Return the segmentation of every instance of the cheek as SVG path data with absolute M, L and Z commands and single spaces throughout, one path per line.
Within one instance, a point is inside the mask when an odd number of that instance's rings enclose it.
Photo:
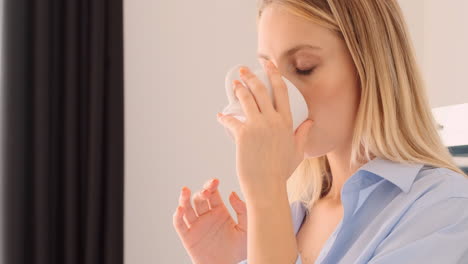
M 359 88 L 352 78 L 336 77 L 330 77 L 326 76 L 322 78 L 310 83 L 307 90 L 303 93 L 306 99 L 307 104 L 309 108 L 309 117 L 316 121 L 316 125 L 322 130 L 332 137 L 339 138 L 349 135 L 352 131 L 355 116 L 359 102 Z
M 351 74 L 339 74 L 339 72 L 334 71 L 330 71 L 330 73 L 320 72 L 316 79 L 311 81 L 304 85 L 305 88 L 303 94 L 306 100 L 311 113 L 312 114 L 316 113 L 317 114 L 323 115 L 323 109 L 326 109 L 330 111 L 341 113 L 348 112 L 353 112 L 358 104 L 360 91 L 355 80 Z
M 316 122 L 310 131 L 306 145 L 305 155 L 309 157 L 316 157 L 321 156 L 333 150 L 342 145 L 346 145 L 351 140 L 353 131 L 355 116 L 358 105 L 358 92 L 357 87 L 348 82 L 327 81 L 321 83 L 317 82 L 313 90 L 306 93 L 306 100 L 310 110 L 309 117 Z

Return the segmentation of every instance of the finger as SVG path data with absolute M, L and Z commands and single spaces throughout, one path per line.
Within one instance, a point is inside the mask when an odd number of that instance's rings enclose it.
M 228 115 L 224 115 L 220 113 L 218 113 L 218 122 L 219 122 L 224 126 L 230 130 L 236 140 L 238 132 L 241 129 L 244 124 L 236 118 L 232 116 Z
M 237 216 L 238 224 L 238 225 L 242 230 L 247 231 L 247 210 L 245 202 L 242 201 L 235 192 L 232 192 L 229 198 L 231 205 L 235 211 Z
M 246 67 L 240 67 L 239 71 L 241 79 L 245 82 L 247 86 L 251 91 L 259 108 L 261 113 L 272 113 L 274 110 L 275 112 L 272 102 L 271 98 L 266 88 L 260 79 Z
M 295 144 L 298 149 L 299 154 L 300 153 L 303 153 L 305 144 L 307 140 L 307 137 L 309 133 L 311 127 L 313 126 L 314 122 L 313 120 L 308 119 L 302 123 L 297 129 L 295 133 Z
M 203 189 L 208 189 L 212 191 L 216 188 L 219 182 L 220 181 L 216 178 L 214 178 L 210 180 L 205 182 L 204 186 L 203 184 Z
M 275 105 L 276 111 L 284 116 L 291 116 L 291 111 L 289 102 L 289 98 L 287 86 L 284 81 L 279 71 L 273 63 L 269 60 L 263 60 L 264 66 L 272 86 Z
M 207 202 L 206 198 L 202 197 L 200 192 L 197 192 L 194 196 L 193 200 L 195 209 L 195 211 L 199 217 L 204 214 L 210 210 L 209 207 L 208 200 Z
M 173 223 L 174 227 L 180 236 L 184 235 L 189 229 L 183 218 L 184 213 L 184 209 L 183 207 L 179 205 L 176 209 L 176 211 L 173 215 Z
M 181 194 L 179 200 L 179 204 L 184 207 L 184 212 L 185 212 L 184 216 L 189 226 L 194 222 L 196 221 L 198 217 L 192 207 L 190 199 L 190 189 L 184 186 L 182 189 Z
M 254 97 L 250 90 L 243 85 L 240 81 L 234 79 L 233 83 L 235 96 L 237 97 L 242 107 L 242 109 L 245 113 L 246 117 L 253 117 L 260 114 L 260 110 Z
M 205 191 L 202 192 L 202 196 L 206 197 L 208 200 L 211 209 L 215 208 L 224 204 L 218 188 L 219 183 L 219 179 L 213 179 L 211 183 L 207 183 L 206 186 Z

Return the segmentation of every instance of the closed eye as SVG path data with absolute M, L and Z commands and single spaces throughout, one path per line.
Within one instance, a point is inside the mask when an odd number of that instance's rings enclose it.
M 306 76 L 312 73 L 312 72 L 315 68 L 315 67 L 310 69 L 304 70 L 303 70 L 296 68 L 296 73 L 300 75 L 304 75 Z

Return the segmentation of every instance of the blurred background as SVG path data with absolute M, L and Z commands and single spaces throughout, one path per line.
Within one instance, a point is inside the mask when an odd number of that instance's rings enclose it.
M 235 191 L 241 196 L 235 173 L 235 148 L 214 116 L 227 104 L 224 86 L 225 71 L 237 63 L 256 64 L 256 28 L 255 23 L 256 1 L 247 0 L 233 1 L 171 1 L 125 0 L 125 136 L 126 159 L 125 164 L 125 263 L 191 263 L 172 225 L 172 215 L 178 203 L 179 192 L 182 186 L 188 186 L 193 193 L 199 190 L 205 181 L 215 177 L 220 178 L 220 187 L 225 203 L 230 192 Z M 430 103 L 444 128 L 441 132 L 462 167 L 468 164 L 464 159 L 468 154 L 468 124 L 465 120 L 468 114 L 468 87 L 466 79 L 468 75 L 468 1 L 450 0 L 401 0 L 400 4 L 404 12 L 422 71 L 428 88 Z M 235 211 L 228 205 L 233 217 Z

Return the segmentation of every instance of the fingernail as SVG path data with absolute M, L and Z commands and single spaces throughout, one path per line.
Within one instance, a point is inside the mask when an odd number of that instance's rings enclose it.
M 233 196 L 237 199 L 240 200 L 237 194 L 235 193 L 237 192 L 233 192 Z
M 209 191 L 205 189 L 202 193 L 202 194 L 206 196 L 207 194 L 208 196 Z
M 245 67 L 240 67 L 239 70 L 240 75 L 245 75 L 250 71 Z
M 265 71 L 268 71 L 266 72 L 270 71 L 270 69 L 269 60 L 265 60 L 264 59 L 263 64 Z
M 268 60 L 267 64 L 266 67 L 267 65 L 267 70 L 270 72 L 274 72 L 275 70 L 275 65 L 273 64 L 274 63 Z

